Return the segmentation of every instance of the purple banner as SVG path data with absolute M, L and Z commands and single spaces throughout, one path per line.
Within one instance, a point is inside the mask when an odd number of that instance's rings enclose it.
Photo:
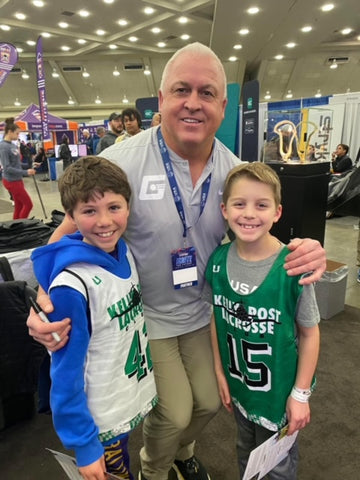
M 18 60 L 18 53 L 15 46 L 11 44 L 7 43 L 0 43 L 0 87 L 3 85 L 9 73 L 17 62 Z
M 51 141 L 51 137 L 49 129 L 48 120 L 48 113 L 46 97 L 45 80 L 45 74 L 43 60 L 43 53 L 42 38 L 43 37 L 39 36 L 37 41 L 36 50 L 36 61 L 37 83 L 41 121 L 42 126 L 43 142 Z

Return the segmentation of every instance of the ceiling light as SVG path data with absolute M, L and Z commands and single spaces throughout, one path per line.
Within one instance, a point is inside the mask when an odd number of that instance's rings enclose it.
M 155 27 L 151 29 L 152 33 L 157 34 L 161 32 L 161 29 L 159 27 Z
M 305 26 L 301 28 L 301 31 L 305 33 L 307 33 L 311 31 L 312 29 L 313 28 L 309 25 L 307 26 Z
M 335 58 L 334 58 L 331 64 L 330 65 L 330 69 L 337 69 L 338 67 L 338 65 Z
M 103 3 L 111 4 L 115 1 L 113 0 L 102 0 L 105 2 Z
M 316 98 L 320 98 L 321 96 L 321 94 L 320 89 L 318 89 L 316 94 L 315 95 Z
M 40 8 L 44 6 L 46 4 L 41 0 L 35 0 L 31 3 L 35 6 Z
M 108 46 L 110 47 L 108 48 L 113 50 L 118 48 L 117 45 L 113 44 L 111 44 Z
M 18 53 L 22 53 L 24 51 L 23 48 L 19 47 L 16 47 Z
M 130 42 L 134 42 L 138 41 L 138 38 L 135 36 L 130 36 L 129 39 Z
M 1 26 L 0 24 L 0 29 L 4 31 L 8 31 L 10 30 L 10 26 L 3 24 Z
M 264 99 L 268 100 L 271 99 L 271 96 L 269 91 L 266 91 L 266 93 L 264 97 Z
M 242 49 L 242 45 L 240 44 L 236 44 L 232 47 L 236 50 L 238 50 Z
M 348 27 L 343 29 L 342 28 L 341 32 L 343 35 L 347 35 L 352 32 L 352 29 Z
M 100 98 L 99 97 L 98 95 L 95 100 L 96 105 L 97 104 L 101 104 L 102 103 Z
M 184 24 L 188 23 L 188 18 L 186 17 L 179 17 L 178 22 L 182 24 Z
M 247 13 L 252 14 L 250 15 L 257 14 L 259 12 L 259 8 L 257 7 L 252 7 L 248 9 L 247 12 Z
M 291 90 L 288 90 L 287 95 L 286 93 L 286 98 L 290 99 L 293 98 L 293 95 Z
M 82 45 L 87 43 L 88 42 L 84 39 L 78 39 L 77 42 Z
M 151 72 L 148 66 L 145 66 L 144 73 L 144 75 L 151 75 Z
M 283 56 L 285 55 L 279 54 L 274 57 L 276 60 L 281 60 L 285 57 Z
M 65 45 L 63 46 L 61 46 L 61 50 L 64 51 L 70 51 L 70 47 Z
M 184 34 L 179 37 L 183 40 L 189 40 L 190 36 L 191 35 L 186 34 Z
M 15 101 L 14 100 L 14 105 L 17 106 L 21 106 L 21 103 L 18 99 L 17 97 Z
M 238 59 L 237 58 L 236 56 L 230 56 L 229 59 L 229 61 L 234 62 Z
M 90 75 L 87 71 L 85 67 L 83 67 L 83 70 L 82 75 L 84 78 L 88 78 Z
M 22 13 L 18 12 L 16 14 L 15 12 L 15 17 L 19 20 L 24 20 L 26 19 L 26 15 Z
M 330 4 L 332 3 L 328 4 L 324 4 L 321 8 L 322 11 L 325 12 L 331 11 L 334 7 L 334 4 Z
M 245 28 L 243 28 L 239 30 L 239 34 L 241 35 L 245 35 L 249 34 L 249 29 Z
M 102 29 L 97 29 L 95 33 L 100 36 L 106 35 L 105 34 L 106 32 Z
M 25 42 L 30 46 L 33 46 L 37 43 L 35 41 L 29 40 Z
M 50 38 L 51 36 L 51 34 L 47 32 L 43 32 L 42 31 L 41 36 L 45 38 Z
M 293 48 L 297 45 L 293 42 L 290 42 L 286 44 L 286 47 L 289 48 Z
M 25 69 L 23 69 L 22 78 L 26 80 L 30 78 Z
M 128 21 L 124 19 L 119 19 L 117 23 L 121 26 L 126 26 L 128 23 Z
M 59 22 L 58 25 L 60 28 L 68 28 L 69 24 L 66 22 Z
M 56 68 L 53 68 L 52 75 L 53 78 L 57 78 L 59 77 L 59 73 L 57 72 Z
M 126 96 L 125 94 L 122 101 L 122 103 L 128 104 L 126 103 L 129 103 L 129 101 Z
M 165 42 L 161 42 L 157 43 L 157 46 L 161 48 L 163 48 L 167 45 L 166 44 Z
M 89 16 L 90 15 L 89 11 L 85 10 L 80 10 L 78 13 L 80 16 L 85 18 Z
M 112 73 L 114 77 L 115 76 L 120 76 L 120 71 L 119 73 L 118 69 L 116 65 Z
M 155 12 L 154 8 L 150 7 L 146 7 L 144 10 L 144 12 L 145 14 L 150 15 L 154 13 Z
M 71 96 L 70 95 L 67 103 L 70 105 L 74 105 L 75 103 Z

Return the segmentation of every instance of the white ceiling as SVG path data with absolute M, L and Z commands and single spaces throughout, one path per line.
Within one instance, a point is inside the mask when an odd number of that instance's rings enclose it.
M 51 38 L 43 37 L 47 98 L 50 111 L 71 118 L 102 118 L 112 111 L 124 108 L 124 94 L 132 105 L 138 97 L 156 96 L 163 67 L 173 52 L 188 42 L 199 41 L 212 47 L 223 62 L 229 81 L 243 84 L 246 80 L 258 79 L 260 84 L 260 100 L 269 90 L 272 101 L 283 100 L 290 89 L 296 98 L 313 96 L 319 89 L 323 95 L 360 90 L 360 0 L 334 0 L 334 10 L 324 13 L 319 9 L 324 3 L 308 0 L 115 0 L 110 4 L 100 0 L 45 0 L 42 8 L 34 7 L 31 0 L 0 0 L 0 26 L 7 25 L 11 30 L 0 30 L 0 42 L 9 42 L 23 49 L 16 67 L 27 71 L 31 78 L 23 80 L 20 73 L 11 73 L 0 91 L 0 106 L 3 116 L 10 112 L 19 112 L 31 102 L 38 103 L 35 67 L 35 47 L 27 44 L 29 40 L 36 42 L 38 36 L 44 32 L 51 33 Z M 142 71 L 124 71 L 124 64 L 138 64 L 150 67 L 151 75 L 147 76 Z M 330 69 L 328 60 L 333 57 L 348 59 L 336 69 Z M 260 12 L 255 15 L 248 15 L 247 8 L 258 5 Z M 63 67 L 81 67 L 81 72 L 64 72 Z M 312 26 L 310 33 L 303 33 L 300 29 L 306 25 Z M 154 13 L 150 15 L 144 13 L 144 7 L 153 7 Z M 184 15 L 188 20 L 188 24 L 179 24 L 178 19 Z M 81 17 L 78 12 L 83 9 L 89 12 L 89 17 Z M 238 33 L 241 28 L 249 28 L 249 33 L 243 36 Z M 116 65 L 121 75 L 115 78 L 112 73 Z M 51 74 L 54 68 L 61 75 L 56 80 Z M 353 29 L 346 36 L 340 32 L 346 27 Z M 26 20 L 16 19 L 17 12 L 26 15 Z M 119 19 L 126 19 L 128 23 L 125 27 L 118 24 Z M 60 21 L 68 22 L 68 28 L 59 28 Z M 67 104 L 70 95 L 76 103 L 72 107 Z M 285 47 L 288 42 L 296 42 L 294 49 Z M 82 76 L 83 68 L 91 75 L 87 79 Z M 22 107 L 13 107 L 16 98 L 21 102 Z M 277 54 L 285 55 L 282 60 L 274 60 Z M 150 30 L 157 26 L 161 31 L 155 34 Z M 182 34 L 189 34 L 189 40 L 180 39 Z M 162 48 L 156 46 L 161 40 L 167 45 Z M 94 103 L 97 96 L 102 100 L 100 106 Z M 95 33 L 98 28 L 106 33 L 100 36 Z M 239 51 L 232 48 L 237 44 L 243 45 Z M 135 42 L 128 40 L 132 35 L 139 39 Z M 66 52 L 61 50 L 62 45 L 71 48 Z M 229 61 L 230 56 L 237 56 L 237 61 Z M 78 43 L 79 38 L 87 42 L 82 45 Z M 116 49 L 110 50 L 109 44 L 116 45 Z

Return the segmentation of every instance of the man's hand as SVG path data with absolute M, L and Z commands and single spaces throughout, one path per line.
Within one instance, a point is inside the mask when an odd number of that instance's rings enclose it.
M 303 285 L 310 284 L 319 280 L 326 268 L 326 254 L 324 249 L 317 240 L 307 239 L 294 239 L 288 244 L 288 248 L 292 251 L 286 258 L 286 262 L 284 266 L 289 275 L 296 275 L 308 273 L 310 274 L 298 282 Z
M 33 337 L 37 341 L 45 346 L 48 350 L 53 352 L 58 350 L 64 346 L 67 342 L 69 337 L 68 335 L 71 328 L 69 317 L 59 322 L 45 323 L 41 320 L 38 314 L 31 308 L 27 321 L 27 325 L 29 330 L 29 335 Z M 61 341 L 57 342 L 52 335 L 53 331 L 59 334 Z

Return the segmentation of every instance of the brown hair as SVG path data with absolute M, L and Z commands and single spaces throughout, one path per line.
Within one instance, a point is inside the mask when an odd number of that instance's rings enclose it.
M 4 134 L 6 135 L 9 131 L 14 132 L 21 128 L 15 123 L 15 119 L 12 117 L 10 117 L 5 119 L 5 123 Z
M 104 193 L 111 192 L 122 195 L 129 205 L 131 194 L 131 189 L 125 173 L 120 167 L 106 159 L 98 156 L 86 156 L 77 160 L 66 169 L 60 178 L 58 185 L 62 204 L 66 212 L 71 215 L 78 202 L 87 202 L 96 195 L 104 196 Z
M 230 195 L 233 184 L 238 180 L 243 177 L 247 178 L 251 180 L 257 181 L 270 186 L 273 192 L 276 206 L 278 206 L 281 202 L 281 186 L 279 178 L 275 171 L 270 167 L 264 163 L 258 162 L 252 162 L 239 165 L 233 168 L 228 174 L 226 178 L 223 193 L 223 202 L 226 203 Z

